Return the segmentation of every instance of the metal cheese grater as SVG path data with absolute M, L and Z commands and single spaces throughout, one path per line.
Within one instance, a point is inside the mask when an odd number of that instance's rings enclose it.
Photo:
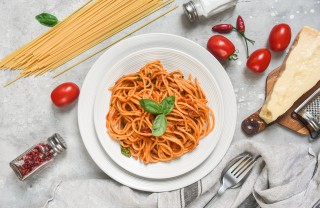
M 293 118 L 300 121 L 308 130 L 312 139 L 316 139 L 320 134 L 320 88 L 319 88 L 310 96 L 296 109 L 294 111 L 292 114 Z

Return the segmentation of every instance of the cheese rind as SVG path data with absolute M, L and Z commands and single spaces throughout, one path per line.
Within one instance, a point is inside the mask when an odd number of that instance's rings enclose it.
M 288 56 L 283 65 L 285 68 L 282 73 L 278 78 L 271 92 L 267 97 L 259 115 L 266 123 L 270 123 L 274 121 L 283 114 L 293 105 L 295 101 L 314 86 L 320 79 L 320 32 L 312 28 L 305 26 L 300 32 Z

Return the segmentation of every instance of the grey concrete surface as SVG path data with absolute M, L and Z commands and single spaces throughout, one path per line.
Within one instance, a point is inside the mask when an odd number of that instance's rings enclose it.
M 81 87 L 87 73 L 92 65 L 99 56 L 96 56 L 56 79 L 51 78 L 54 73 L 48 73 L 42 76 L 22 79 L 7 88 L 0 88 L 0 207 L 42 207 L 51 195 L 54 185 L 61 180 L 77 179 L 108 178 L 108 176 L 98 168 L 88 154 L 82 142 L 77 123 L 77 104 L 61 109 L 56 108 L 51 102 L 50 93 L 58 84 L 68 81 L 74 82 Z M 246 23 L 246 35 L 256 41 L 254 46 L 250 45 L 250 51 L 267 46 L 267 42 L 270 30 L 277 23 L 287 23 L 292 27 L 293 39 L 304 24 L 320 30 L 320 0 L 240 0 L 235 8 L 224 12 L 197 24 L 189 24 L 184 17 L 181 6 L 185 1 L 176 0 L 175 4 L 179 5 L 178 9 L 133 35 L 155 32 L 168 33 L 183 36 L 205 47 L 208 39 L 213 35 L 211 27 L 216 24 L 225 22 L 235 24 L 238 15 L 242 16 Z M 240 128 L 241 121 L 260 107 L 264 99 L 264 87 L 267 74 L 280 65 L 287 53 L 272 53 L 272 62 L 264 74 L 256 75 L 246 69 L 246 60 L 244 43 L 240 36 L 234 32 L 226 35 L 235 45 L 239 52 L 239 60 L 226 63 L 222 63 L 232 82 L 237 99 L 238 114 L 236 130 L 233 140 L 247 139 L 281 144 L 292 143 L 308 143 L 317 154 L 320 148 L 320 140 L 309 144 L 307 137 L 296 134 L 276 124 L 271 126 L 262 133 L 252 138 L 247 137 Z M 0 0 L 0 59 L 24 44 L 46 31 L 48 28 L 39 24 L 34 17 L 38 14 L 44 12 L 52 13 L 61 20 L 85 2 L 85 0 L 44 0 L 40 1 L 20 0 Z M 58 132 L 66 138 L 69 148 L 66 153 L 50 167 L 24 182 L 18 180 L 9 166 L 9 162 L 32 145 L 54 133 Z M 76 61 L 99 49 L 134 29 L 142 23 L 138 23 L 107 40 L 56 70 L 62 70 Z M 19 73 L 19 71 L 0 71 L 0 82 L 1 86 L 15 78 Z M 152 18 L 149 17 L 141 22 Z

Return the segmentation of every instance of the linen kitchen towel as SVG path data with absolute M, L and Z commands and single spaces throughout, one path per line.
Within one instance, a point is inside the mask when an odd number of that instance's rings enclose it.
M 318 163 L 320 156 L 316 156 L 308 145 L 291 143 L 284 145 L 275 145 L 262 143 L 250 140 L 241 140 L 232 144 L 224 158 L 212 172 L 202 179 L 186 187 L 171 192 L 153 193 L 143 192 L 131 189 L 116 182 L 111 179 L 97 179 L 83 180 L 63 181 L 56 186 L 51 199 L 48 200 L 44 207 L 52 208 L 69 207 L 128 207 L 151 208 L 149 207 L 170 208 L 182 208 L 186 207 L 191 208 L 203 207 L 226 208 L 254 208 L 258 207 L 267 208 L 281 208 L 285 207 L 296 208 L 320 208 L 320 171 L 318 167 Z M 222 196 L 217 197 L 208 204 L 211 198 L 216 194 L 220 184 L 219 179 L 222 171 L 228 162 L 235 157 L 244 152 L 249 152 L 256 156 L 260 155 L 251 173 L 243 185 L 239 188 L 227 190 Z

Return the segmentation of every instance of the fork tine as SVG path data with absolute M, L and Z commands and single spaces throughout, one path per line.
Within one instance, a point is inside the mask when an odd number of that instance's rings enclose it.
M 247 168 L 242 171 L 241 172 L 237 177 L 240 181 L 241 180 L 249 174 L 247 173 L 250 173 L 252 169 L 252 168 L 254 165 L 256 161 L 254 159 L 252 162 L 251 160 L 250 166 L 249 164 Z
M 247 162 L 249 159 L 250 161 L 250 157 L 246 157 L 242 162 L 235 167 L 234 166 L 234 170 L 231 171 L 231 174 L 235 175 Z
M 231 166 L 228 172 L 233 173 L 236 169 L 237 171 L 237 166 L 238 168 L 240 164 L 249 158 L 251 158 L 247 155 L 245 156 L 239 160 Z
M 233 173 L 235 177 L 236 176 L 238 175 L 238 172 L 239 174 L 240 175 L 239 171 L 240 172 L 242 172 L 246 169 L 253 160 L 253 159 L 251 156 L 249 159 L 244 162 L 240 165 L 239 166 L 235 172 Z

